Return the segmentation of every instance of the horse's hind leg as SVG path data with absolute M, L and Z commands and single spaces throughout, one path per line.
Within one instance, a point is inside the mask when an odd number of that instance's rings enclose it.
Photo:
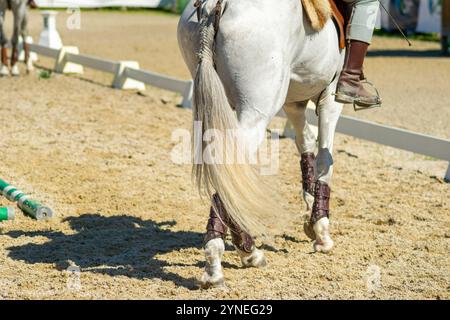
M 224 217 L 225 215 L 223 206 L 217 193 L 212 200 L 213 203 L 210 210 L 210 215 L 207 226 L 207 232 L 204 239 L 205 247 L 205 255 L 206 261 L 205 270 L 201 279 L 201 284 L 203 288 L 222 286 L 224 281 L 223 273 L 221 264 L 221 260 L 225 249 L 224 241 L 227 233 L 227 228 L 224 222 L 225 218 Z
M 335 88 L 335 84 L 331 84 L 323 96 L 317 107 L 319 111 L 319 149 L 316 162 L 316 180 L 314 194 L 314 202 L 310 222 L 313 227 L 315 235 L 314 250 L 321 252 L 329 252 L 332 248 L 334 243 L 330 236 L 329 229 L 329 203 L 331 190 L 330 185 L 333 169 L 333 159 L 332 154 L 335 130 L 342 108 L 342 104 L 335 102 L 333 94 Z
M 244 267 L 262 267 L 266 265 L 265 257 L 263 251 L 256 248 L 253 238 L 246 232 L 241 229 L 238 225 L 228 217 L 227 225 L 229 226 L 230 231 L 232 239 L 232 242 L 236 249 L 241 259 L 241 261 Z
M 234 223 L 227 213 L 219 197 L 216 193 L 212 200 L 213 203 L 210 210 L 210 215 L 207 226 L 207 233 L 204 240 L 205 244 L 205 254 L 206 262 L 205 269 L 201 281 L 202 288 L 206 288 L 222 286 L 224 282 L 223 272 L 221 264 L 221 260 L 225 249 L 224 241 L 227 233 L 228 227 L 231 231 L 232 241 L 237 250 L 242 262 L 245 267 L 260 267 L 266 264 L 263 252 L 257 249 L 251 236 L 240 228 L 236 223 Z
M 8 61 L 7 50 L 6 46 L 8 41 L 7 40 L 6 35 L 4 31 L 4 25 L 5 19 L 6 5 L 7 7 L 6 1 L 0 1 L 0 35 L 1 55 L 0 76 L 8 76 L 9 74 Z
M 315 157 L 314 153 L 316 144 L 316 136 L 307 121 L 305 113 L 308 101 L 289 103 L 285 105 L 284 109 L 287 116 L 294 128 L 296 136 L 295 140 L 297 148 L 301 157 L 300 164 L 302 179 L 302 184 L 303 198 L 307 206 L 308 211 L 311 209 L 314 201 L 314 177 Z

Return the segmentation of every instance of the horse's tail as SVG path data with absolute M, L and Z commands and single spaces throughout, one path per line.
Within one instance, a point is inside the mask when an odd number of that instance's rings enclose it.
M 266 236 L 268 230 L 267 226 L 274 221 L 275 216 L 280 213 L 280 208 L 275 199 L 270 197 L 271 191 L 261 180 L 255 170 L 246 159 L 245 164 L 238 163 L 229 164 L 224 158 L 222 163 L 206 162 L 203 157 L 208 151 L 203 140 L 204 133 L 211 129 L 221 133 L 225 142 L 214 143 L 214 152 L 223 156 L 231 151 L 229 143 L 232 138 L 230 132 L 238 128 L 237 118 L 228 101 L 223 84 L 214 66 L 214 45 L 215 39 L 214 14 L 202 18 L 200 25 L 200 47 L 198 55 L 199 61 L 195 78 L 193 112 L 194 127 L 201 127 L 201 137 L 197 137 L 198 141 L 193 141 L 193 150 L 194 158 L 193 171 L 200 193 L 210 199 L 216 191 L 219 195 L 230 217 L 244 230 L 253 236 Z M 196 158 L 199 154 L 202 158 L 201 164 Z M 233 154 L 237 146 L 233 145 Z

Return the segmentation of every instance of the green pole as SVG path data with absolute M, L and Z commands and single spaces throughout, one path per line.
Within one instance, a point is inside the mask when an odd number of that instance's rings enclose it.
M 9 200 L 17 203 L 18 207 L 22 210 L 24 214 L 29 216 L 37 220 L 42 220 L 50 218 L 53 216 L 52 210 L 35 200 L 30 199 L 28 195 L 25 194 L 20 190 L 6 182 L 0 179 L 0 192 Z
M 14 208 L 10 207 L 0 207 L 0 221 L 13 220 L 14 220 Z

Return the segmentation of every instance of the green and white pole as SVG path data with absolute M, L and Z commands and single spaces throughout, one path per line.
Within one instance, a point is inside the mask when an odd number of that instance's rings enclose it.
M 13 220 L 14 220 L 14 208 L 10 207 L 0 207 L 0 221 Z
M 9 200 L 17 203 L 18 207 L 27 215 L 37 220 L 44 220 L 52 217 L 53 213 L 51 209 L 39 203 L 38 201 L 30 199 L 30 197 L 22 192 L 22 191 L 4 181 L 0 179 L 0 192 Z

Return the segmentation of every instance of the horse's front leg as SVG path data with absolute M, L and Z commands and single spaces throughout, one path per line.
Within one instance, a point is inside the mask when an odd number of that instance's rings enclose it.
M 20 73 L 18 65 L 19 53 L 18 46 L 20 30 L 20 22 L 18 18 L 16 12 L 14 15 L 14 27 L 13 36 L 11 41 L 12 45 L 11 60 L 11 74 L 14 76 L 18 76 L 21 74 Z
M 4 26 L 6 6 L 6 1 L 0 1 L 0 39 L 1 51 L 0 56 L 1 54 L 0 76 L 9 76 L 8 59 L 7 50 L 6 46 L 8 41 L 7 40 L 6 35 L 4 31 Z
M 2 46 L 1 49 L 1 61 L 0 72 L 0 76 L 9 76 L 10 73 L 9 72 L 7 50 L 8 49 L 4 46 Z
M 330 236 L 329 227 L 329 203 L 331 190 L 330 185 L 333 169 L 333 159 L 332 154 L 335 130 L 342 108 L 342 104 L 335 102 L 332 94 L 335 89 L 335 85 L 330 85 L 317 107 L 319 114 L 319 148 L 316 161 L 316 179 L 314 191 L 314 202 L 309 223 L 313 230 L 315 235 L 314 250 L 321 252 L 329 252 L 332 248 L 334 243 Z
M 307 207 L 307 211 L 311 210 L 314 200 L 315 158 L 316 136 L 306 119 L 306 115 L 305 113 L 308 101 L 301 102 L 287 103 L 284 108 L 286 114 L 294 129 L 296 136 L 295 140 L 297 148 L 301 158 L 300 163 L 302 182 L 302 188 L 303 198 Z

